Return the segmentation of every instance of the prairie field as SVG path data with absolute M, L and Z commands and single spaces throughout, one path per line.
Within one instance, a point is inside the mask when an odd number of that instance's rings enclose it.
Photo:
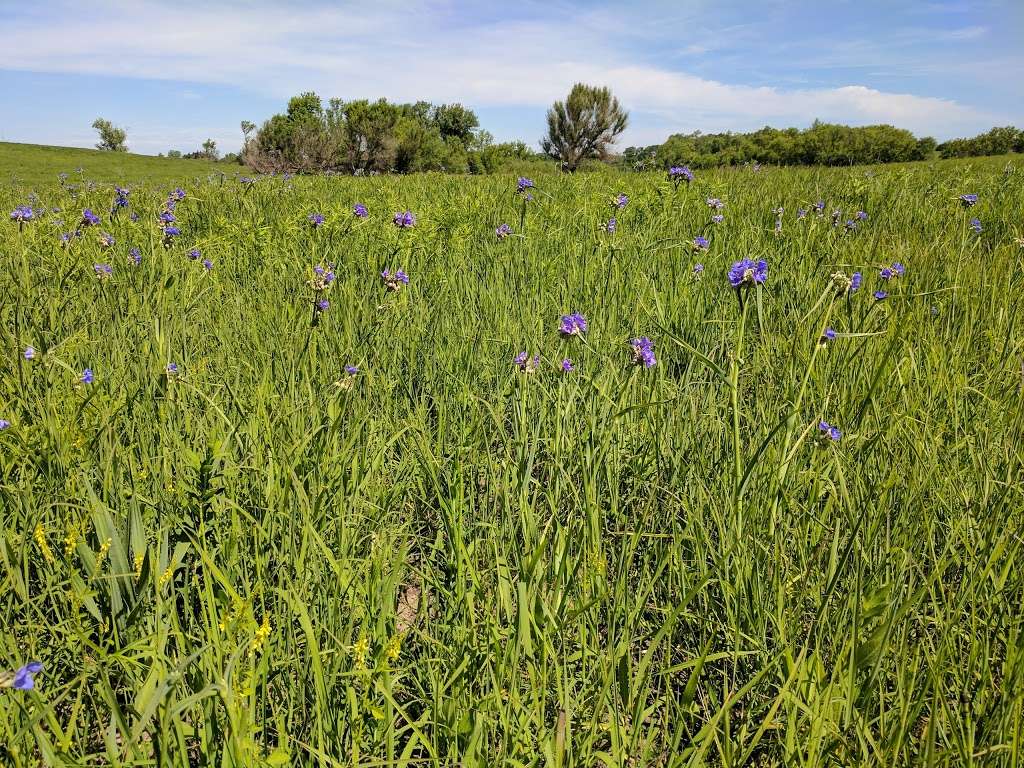
M 41 662 L 33 689 L 0 688 L 0 766 L 35 766 L 1004 766 L 1024 766 L 1024 334 L 1024 166 L 1009 158 L 834 169 L 766 167 L 697 172 L 691 183 L 656 173 L 591 172 L 480 176 L 242 177 L 183 160 L 154 173 L 128 163 L 123 177 L 68 161 L 68 179 L 26 168 L 0 184 L 0 670 Z M 7 216 L 30 205 L 31 220 Z

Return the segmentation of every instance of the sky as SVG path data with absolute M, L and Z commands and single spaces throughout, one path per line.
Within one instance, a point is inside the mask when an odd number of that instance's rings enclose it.
M 0 0 L 0 140 L 86 147 L 97 141 L 91 123 L 99 115 L 127 129 L 129 150 L 146 154 L 195 149 L 209 137 L 225 152 L 239 149 L 241 120 L 261 123 L 300 91 L 314 90 L 324 99 L 387 98 L 394 101 L 459 102 L 473 109 L 497 141 L 520 139 L 535 147 L 545 131 L 545 110 L 578 82 L 609 86 L 631 115 L 618 146 L 658 144 L 675 132 L 749 131 L 766 125 L 807 127 L 815 118 L 856 125 L 890 123 L 940 140 L 979 133 L 995 125 L 1024 124 L 1024 0 L 639 0 L 625 3 L 521 0 L 501 3 L 425 0 L 343 2 L 252 0 L 246 2 L 122 0 Z

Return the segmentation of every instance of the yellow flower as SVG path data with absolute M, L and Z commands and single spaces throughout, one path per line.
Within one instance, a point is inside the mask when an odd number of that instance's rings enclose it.
M 401 635 L 394 635 L 389 641 L 385 651 L 385 655 L 390 662 L 395 662 L 399 657 L 401 650 Z
M 44 527 L 41 522 L 36 525 L 34 532 L 34 539 L 47 563 L 52 564 L 55 559 L 47 541 Z
M 101 543 L 96 559 L 95 569 L 98 573 L 102 568 L 105 560 L 109 552 L 112 542 L 112 541 L 109 537 Z
M 173 562 L 165 570 L 161 575 L 159 579 L 159 587 L 161 588 L 165 586 L 173 577 L 175 569 Z
M 135 577 L 137 581 L 141 577 L 141 572 L 145 557 L 144 553 L 140 553 L 135 555 L 134 561 Z
M 271 627 L 268 614 L 264 614 L 263 620 L 260 626 L 256 631 L 250 646 L 250 653 L 255 653 L 260 650 L 268 638 L 271 632 Z
M 77 545 L 79 533 L 74 529 L 70 529 L 64 539 L 64 554 L 66 558 L 70 557 L 74 552 Z
M 362 668 L 366 666 L 366 658 L 370 648 L 369 641 L 363 636 L 361 636 L 352 647 L 352 651 L 356 666 Z

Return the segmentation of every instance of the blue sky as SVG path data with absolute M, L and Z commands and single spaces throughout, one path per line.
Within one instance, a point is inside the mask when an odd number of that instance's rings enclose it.
M 543 133 L 545 109 L 578 81 L 609 85 L 631 113 L 631 124 L 619 145 L 658 143 L 675 131 L 749 130 L 766 124 L 806 126 L 815 118 L 857 124 L 887 122 L 941 139 L 977 133 L 994 125 L 1024 124 L 1024 0 L 711 1 L 607 3 L 521 0 L 515 4 L 425 0 L 362 2 L 214 2 L 129 0 L 41 0 L 35 4 L 0 0 L 0 140 L 81 146 L 96 142 L 90 122 L 99 115 L 127 128 L 130 150 L 153 154 L 170 149 L 193 150 L 209 136 L 225 151 L 240 146 L 240 120 L 259 122 L 282 108 L 290 95 L 311 89 L 327 97 L 461 102 L 474 109 L 498 140 L 521 139 L 534 146 Z

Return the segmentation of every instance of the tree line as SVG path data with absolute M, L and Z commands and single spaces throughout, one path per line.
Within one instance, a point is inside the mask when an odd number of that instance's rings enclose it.
M 439 171 L 458 173 L 491 173 L 526 160 L 553 160 L 569 173 L 590 162 L 612 162 L 633 170 L 664 169 L 679 165 L 700 168 L 752 164 L 833 166 L 886 163 L 1024 152 L 1024 132 L 1011 126 L 994 128 L 973 138 L 959 138 L 940 143 L 891 125 L 851 126 L 815 121 L 808 129 L 764 127 L 749 133 L 693 133 L 671 135 L 663 144 L 628 148 L 620 155 L 613 151 L 616 140 L 628 124 L 628 114 L 608 88 L 576 83 L 564 101 L 556 101 L 547 114 L 547 132 L 536 153 L 522 141 L 495 143 L 492 134 L 481 128 L 477 114 L 461 104 L 393 103 L 386 101 L 331 99 L 325 104 L 315 92 L 306 92 L 289 99 L 286 111 L 272 116 L 258 128 L 252 121 L 242 121 L 243 147 L 239 155 L 226 155 L 224 159 L 237 160 L 260 172 L 376 174 Z M 99 117 L 93 124 L 100 137 L 99 149 L 126 151 L 126 131 Z M 220 156 L 213 140 L 205 141 L 202 148 L 183 157 L 216 160 Z M 182 157 L 181 152 L 171 151 L 168 156 Z
M 694 133 L 672 135 L 663 144 L 644 147 L 629 147 L 623 152 L 622 161 L 625 166 L 638 170 L 685 165 L 702 168 L 760 163 L 778 165 L 814 165 L 831 166 L 901 162 L 942 158 L 993 155 L 1024 151 L 1024 132 L 1012 127 L 996 128 L 973 138 L 954 139 L 940 144 L 931 137 L 916 137 L 910 131 L 889 125 L 854 127 L 815 121 L 808 129 L 766 127 L 750 133 Z

